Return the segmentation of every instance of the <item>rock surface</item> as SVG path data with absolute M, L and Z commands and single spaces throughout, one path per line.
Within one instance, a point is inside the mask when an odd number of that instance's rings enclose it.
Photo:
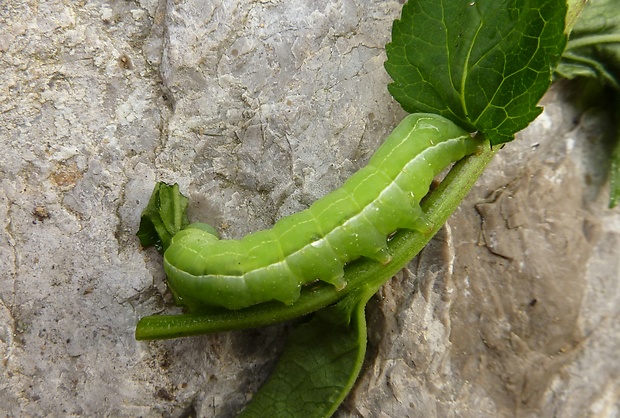
M 4 78 L 0 86 L 0 318 L 0 404 L 6 416 L 235 416 L 269 374 L 286 336 L 289 325 L 161 342 L 135 342 L 133 333 L 138 317 L 173 309 L 157 252 L 141 250 L 134 233 L 155 181 L 178 182 L 191 201 L 190 216 L 216 225 L 228 237 L 239 237 L 309 205 L 359 169 L 404 114 L 387 93 L 384 48 L 401 2 L 239 0 L 22 2 L 11 0 L 0 9 L 0 68 Z M 342 417 L 617 416 L 620 412 L 620 324 L 620 216 L 606 207 L 604 124 L 596 112 L 584 112 L 572 106 L 566 85 L 556 85 L 544 99 L 544 114 L 501 153 L 442 232 L 403 273 L 386 286 L 368 308 L 370 343 L 366 363 L 356 387 L 336 415 Z

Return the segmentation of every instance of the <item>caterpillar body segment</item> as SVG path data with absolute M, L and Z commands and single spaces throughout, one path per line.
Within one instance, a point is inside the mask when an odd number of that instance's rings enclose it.
M 435 176 L 452 163 L 477 150 L 482 143 L 443 117 L 429 114 L 411 114 L 403 120 L 374 154 L 367 165 L 356 173 L 340 188 L 318 200 L 306 210 L 280 219 L 273 228 L 250 234 L 239 240 L 219 240 L 212 231 L 190 226 L 175 235 L 164 255 L 164 265 L 170 285 L 178 304 L 195 310 L 205 306 L 221 306 L 231 309 L 237 309 L 272 300 L 290 304 L 297 300 L 302 286 L 318 280 L 332 284 L 338 288 L 346 286 L 343 277 L 345 264 L 361 257 L 369 257 L 383 263 L 391 261 L 385 240 L 395 230 L 403 228 L 427 232 L 432 229 L 420 207 L 420 200 L 428 193 L 430 185 Z

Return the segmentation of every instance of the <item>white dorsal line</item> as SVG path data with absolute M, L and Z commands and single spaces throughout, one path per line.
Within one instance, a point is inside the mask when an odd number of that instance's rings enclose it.
M 297 250 L 286 256 L 280 261 L 245 272 L 241 275 L 226 275 L 216 274 L 194 275 L 184 272 L 194 277 L 202 277 L 209 276 L 234 279 L 243 279 L 246 274 L 262 270 L 277 268 L 281 265 L 286 263 L 286 269 L 293 273 L 287 262 L 287 258 L 304 250 L 309 246 L 321 246 L 325 242 L 329 243 L 329 236 L 337 232 L 342 227 L 365 215 L 365 211 L 372 209 L 376 202 L 380 200 L 383 195 L 388 192 L 394 187 L 400 188 L 397 183 L 401 176 L 405 175 L 407 170 L 410 166 L 415 165 L 421 160 L 425 160 L 425 154 L 433 148 L 447 146 L 453 142 L 463 139 L 464 134 L 456 137 L 447 139 L 436 144 L 432 144 L 414 157 L 403 167 L 398 175 L 380 192 L 378 196 L 369 203 L 357 214 L 351 217 L 345 222 L 326 234 L 321 238 L 303 246 Z M 400 143 L 401 144 L 407 140 L 414 132 L 417 129 L 414 127 Z M 342 200 L 338 200 L 330 205 L 339 204 Z M 198 257 L 202 258 L 200 253 L 193 251 Z M 393 147 L 395 151 L 399 147 Z M 179 268 L 173 266 L 177 271 Z

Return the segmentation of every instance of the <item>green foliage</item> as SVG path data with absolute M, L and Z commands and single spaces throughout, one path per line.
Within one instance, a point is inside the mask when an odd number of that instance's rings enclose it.
M 167 249 L 173 236 L 190 223 L 189 222 L 186 212 L 188 204 L 188 199 L 180 193 L 177 184 L 171 186 L 164 183 L 157 183 L 146 207 L 142 212 L 140 225 L 137 234 L 141 244 L 144 247 L 154 246 L 161 254 Z
M 542 110 L 536 105 L 551 83 L 552 69 L 559 59 L 565 45 L 564 22 L 566 7 L 564 0 L 529 1 L 507 0 L 419 0 L 407 2 L 403 8 L 401 19 L 394 22 L 391 42 L 386 47 L 387 56 L 386 69 L 394 81 L 389 87 L 390 92 L 406 111 L 437 113 L 470 130 L 483 132 L 493 146 L 512 140 L 515 133 L 526 127 Z
M 584 9 L 571 34 L 566 50 L 556 71 L 558 76 L 571 79 L 579 77 L 592 78 L 608 88 L 602 90 L 597 89 L 599 96 L 596 100 L 600 103 L 607 103 L 611 97 L 611 105 L 615 107 L 613 120 L 616 124 L 616 130 L 613 142 L 613 151 L 610 156 L 610 195 L 609 204 L 610 208 L 615 207 L 620 199 L 620 2 L 616 0 L 591 0 Z M 590 89 L 585 89 L 583 95 L 590 94 Z
M 557 75 L 565 78 L 586 77 L 592 77 L 616 90 L 620 90 L 620 2 L 616 0 L 590 0 L 580 16 L 571 34 L 561 61 L 556 70 Z

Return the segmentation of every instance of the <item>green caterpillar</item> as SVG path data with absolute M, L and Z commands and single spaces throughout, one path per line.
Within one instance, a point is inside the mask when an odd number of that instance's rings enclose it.
M 419 205 L 421 198 L 426 195 L 435 176 L 450 164 L 479 149 L 481 142 L 445 118 L 430 114 L 411 114 L 403 120 L 374 154 L 367 165 L 347 180 L 343 186 L 320 199 L 304 211 L 282 218 L 270 229 L 250 234 L 239 240 L 220 240 L 214 231 L 190 225 L 175 235 L 164 255 L 164 265 L 171 289 L 178 303 L 193 310 L 208 306 L 222 306 L 229 309 L 239 309 L 271 300 L 292 304 L 299 298 L 301 286 L 318 280 L 329 283 L 340 289 L 346 286 L 343 270 L 345 264 L 361 257 L 368 257 L 384 264 L 392 259 L 386 247 L 386 239 L 397 229 L 404 228 L 425 232 L 432 229 Z

